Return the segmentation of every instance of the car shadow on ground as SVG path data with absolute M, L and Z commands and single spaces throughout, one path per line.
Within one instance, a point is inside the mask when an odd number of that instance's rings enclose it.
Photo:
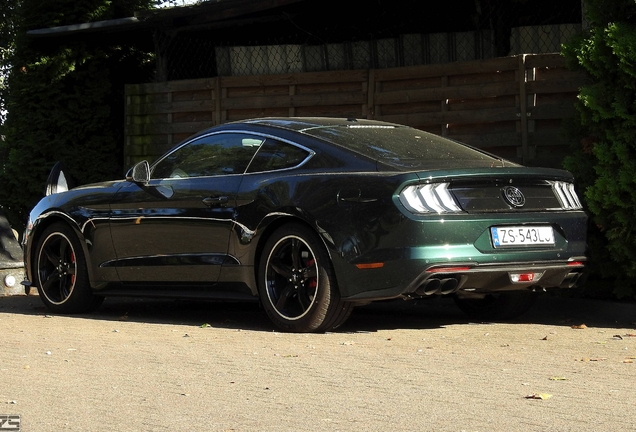
M 80 319 L 85 319 L 199 326 L 208 325 L 213 327 L 259 331 L 272 331 L 276 329 L 257 302 L 229 302 L 161 299 L 113 298 L 106 299 L 99 309 L 92 313 L 71 315 Z M 345 333 L 368 332 L 397 329 L 428 329 L 474 323 L 459 310 L 450 298 L 435 297 L 426 299 L 408 301 L 398 300 L 379 302 L 356 308 L 347 322 L 335 331 Z M 636 302 L 619 302 L 573 298 L 545 295 L 540 297 L 532 309 L 520 318 L 506 322 L 513 323 L 570 326 L 585 324 L 589 327 L 614 328 L 636 328 Z M 37 295 L 0 296 L 0 313 L 15 313 L 29 315 L 54 315 L 45 308 Z
M 199 326 L 208 325 L 213 327 L 260 331 L 276 331 L 275 327 L 257 302 L 229 302 L 197 300 L 149 299 L 117 297 L 108 297 L 95 312 L 68 316 L 85 319 Z M 450 324 L 467 323 L 466 317 L 451 303 L 442 304 L 432 299 L 424 313 L 418 302 L 414 301 L 407 302 L 401 301 L 380 302 L 356 308 L 349 320 L 336 332 L 365 332 L 392 329 L 414 329 L 437 328 Z M 37 295 L 17 295 L 13 296 L 0 297 L 0 313 L 13 313 L 29 315 L 58 315 L 49 311 L 42 303 Z

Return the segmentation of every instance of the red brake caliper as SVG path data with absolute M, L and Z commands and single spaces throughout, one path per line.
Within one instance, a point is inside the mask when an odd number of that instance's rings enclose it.
M 76 265 L 75 267 L 76 260 L 74 252 L 71 252 L 70 262 L 71 261 L 75 268 L 75 272 L 76 272 Z M 76 277 L 75 273 L 73 274 L 71 276 L 71 283 L 74 285 Z
M 317 284 L 317 278 L 313 278 L 309 283 L 308 286 L 311 288 L 316 288 Z M 312 257 L 307 263 L 307 267 L 312 266 L 315 264 L 315 261 Z

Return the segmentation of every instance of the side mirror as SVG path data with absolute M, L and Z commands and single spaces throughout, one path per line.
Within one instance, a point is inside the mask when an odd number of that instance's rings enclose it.
M 152 186 L 149 186 L 150 174 L 150 168 L 148 162 L 144 160 L 134 165 L 126 174 L 126 180 L 137 184 L 142 187 L 147 192 L 155 197 L 165 199 L 173 197 L 174 192 L 171 186 L 162 185 L 160 184 Z
M 134 165 L 132 169 L 128 171 L 126 176 L 126 180 L 129 181 L 144 185 L 147 185 L 150 179 L 150 170 L 149 163 L 144 160 Z

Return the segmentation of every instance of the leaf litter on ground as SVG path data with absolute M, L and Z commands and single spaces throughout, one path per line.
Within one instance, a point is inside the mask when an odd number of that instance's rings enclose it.
M 532 393 L 534 394 L 526 395 L 525 398 L 528 399 L 533 399 L 546 400 L 552 398 L 552 396 L 551 394 L 543 393 Z

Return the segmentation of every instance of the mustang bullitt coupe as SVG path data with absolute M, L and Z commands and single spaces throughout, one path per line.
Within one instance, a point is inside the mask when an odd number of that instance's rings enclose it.
M 460 308 L 475 319 L 510 319 L 527 311 L 539 291 L 549 288 L 572 288 L 580 282 L 586 266 L 586 215 L 578 199 L 571 174 L 564 170 L 524 167 L 470 146 L 406 126 L 356 119 L 300 118 L 265 118 L 223 124 L 192 136 L 149 165 L 145 160 L 132 167 L 124 179 L 67 189 L 63 171 L 52 172 L 46 187 L 47 194 L 32 210 L 24 238 L 24 254 L 28 283 L 37 288 L 42 301 L 54 313 L 82 313 L 98 307 L 105 296 L 134 296 L 258 300 L 277 328 L 297 332 L 322 332 L 341 326 L 355 306 L 386 299 L 415 299 L 436 295 L 452 295 Z

